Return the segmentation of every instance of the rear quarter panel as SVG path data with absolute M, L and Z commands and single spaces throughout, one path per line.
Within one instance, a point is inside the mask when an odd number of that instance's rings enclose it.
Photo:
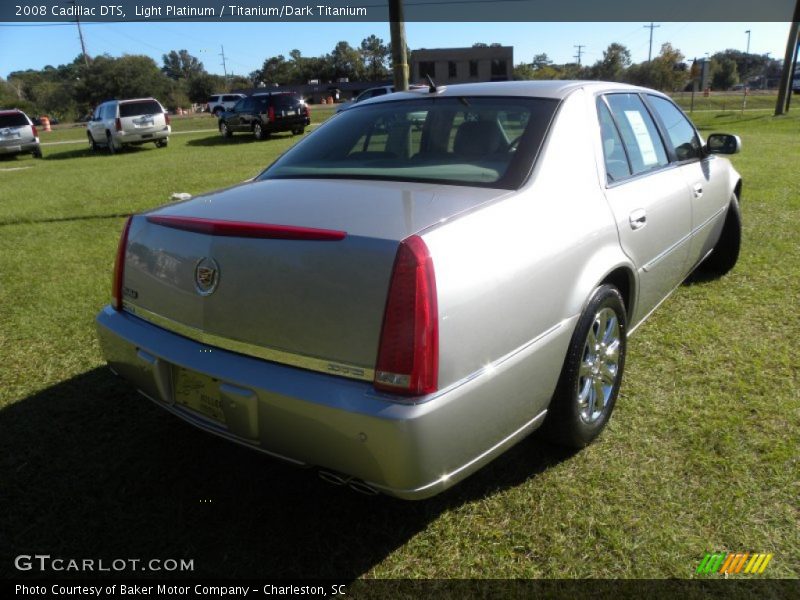
M 435 264 L 440 316 L 440 388 L 470 377 L 476 372 L 493 367 L 538 341 L 541 349 L 505 373 L 511 393 L 498 400 L 511 417 L 507 426 L 525 421 L 546 407 L 554 391 L 575 321 L 591 292 L 610 270 L 625 263 L 613 219 L 599 188 L 592 137 L 597 128 L 596 119 L 588 112 L 583 91 L 576 91 L 562 103 L 531 177 L 522 189 L 424 235 Z

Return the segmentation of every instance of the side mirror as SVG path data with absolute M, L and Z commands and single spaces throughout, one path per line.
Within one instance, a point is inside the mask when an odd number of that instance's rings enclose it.
M 719 134 L 715 133 L 708 136 L 706 145 L 706 149 L 709 154 L 735 154 L 740 152 L 742 144 L 739 136 L 727 134 Z

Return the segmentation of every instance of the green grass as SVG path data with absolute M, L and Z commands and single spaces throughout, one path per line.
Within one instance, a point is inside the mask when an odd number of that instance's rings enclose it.
M 798 361 L 800 274 L 800 114 L 776 119 L 762 114 L 696 114 L 702 130 L 738 133 L 745 151 L 733 160 L 744 177 L 744 244 L 738 268 L 721 280 L 682 286 L 630 340 L 626 377 L 613 420 L 598 442 L 575 455 L 554 448 L 533 436 L 448 493 L 426 502 L 406 503 L 382 497 L 370 498 L 321 484 L 311 472 L 293 469 L 191 428 L 153 406 L 106 370 L 95 338 L 93 317 L 109 299 L 112 262 L 124 214 L 157 206 L 178 190 L 197 193 L 250 178 L 296 140 L 289 135 L 258 143 L 243 135 L 224 143 L 214 132 L 175 135 L 168 149 L 140 148 L 113 156 L 89 154 L 82 144 L 47 146 L 42 162 L 28 157 L 0 161 L 0 527 L 0 574 L 12 574 L 10 557 L 34 551 L 64 557 L 194 558 L 197 574 L 223 576 L 438 577 L 620 577 L 631 578 L 690 577 L 706 551 L 773 552 L 774 557 L 764 577 L 800 577 L 800 524 Z M 199 118 L 179 125 L 188 131 L 213 120 Z M 82 130 L 66 130 L 59 141 L 82 138 Z

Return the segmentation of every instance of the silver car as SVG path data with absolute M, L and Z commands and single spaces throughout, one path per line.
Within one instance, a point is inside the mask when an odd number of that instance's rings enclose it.
M 154 98 L 139 98 L 124 100 L 111 100 L 98 105 L 93 113 L 91 120 L 87 124 L 87 136 L 91 150 L 95 151 L 100 147 L 105 147 L 111 155 L 127 146 L 154 143 L 156 147 L 163 148 L 168 145 L 171 130 L 170 117 L 161 104 Z
M 43 158 L 37 128 L 25 113 L 17 109 L 11 110 L 0 110 L 0 155 L 13 155 L 30 153 L 35 158 Z
M 116 262 L 113 302 L 97 316 L 99 338 L 110 367 L 157 405 L 200 428 L 261 452 L 318 469 L 325 480 L 413 500 L 435 495 L 480 468 L 541 425 L 555 441 L 579 448 L 596 438 L 610 418 L 624 373 L 627 337 L 696 268 L 717 276 L 733 268 L 739 253 L 741 177 L 723 156 L 740 150 L 737 136 L 713 133 L 705 142 L 685 115 L 663 93 L 619 84 L 553 81 L 457 85 L 372 99 L 329 120 L 250 182 L 131 217 L 124 226 Z M 420 131 L 410 115 L 426 115 Z

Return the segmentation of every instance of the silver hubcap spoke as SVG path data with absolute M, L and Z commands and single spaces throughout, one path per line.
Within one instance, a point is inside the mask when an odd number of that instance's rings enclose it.
M 576 399 L 582 420 L 588 423 L 596 422 L 603 414 L 618 378 L 621 341 L 619 321 L 615 312 L 610 307 L 597 310 L 586 338 L 582 359 L 578 369 L 578 381 Z

